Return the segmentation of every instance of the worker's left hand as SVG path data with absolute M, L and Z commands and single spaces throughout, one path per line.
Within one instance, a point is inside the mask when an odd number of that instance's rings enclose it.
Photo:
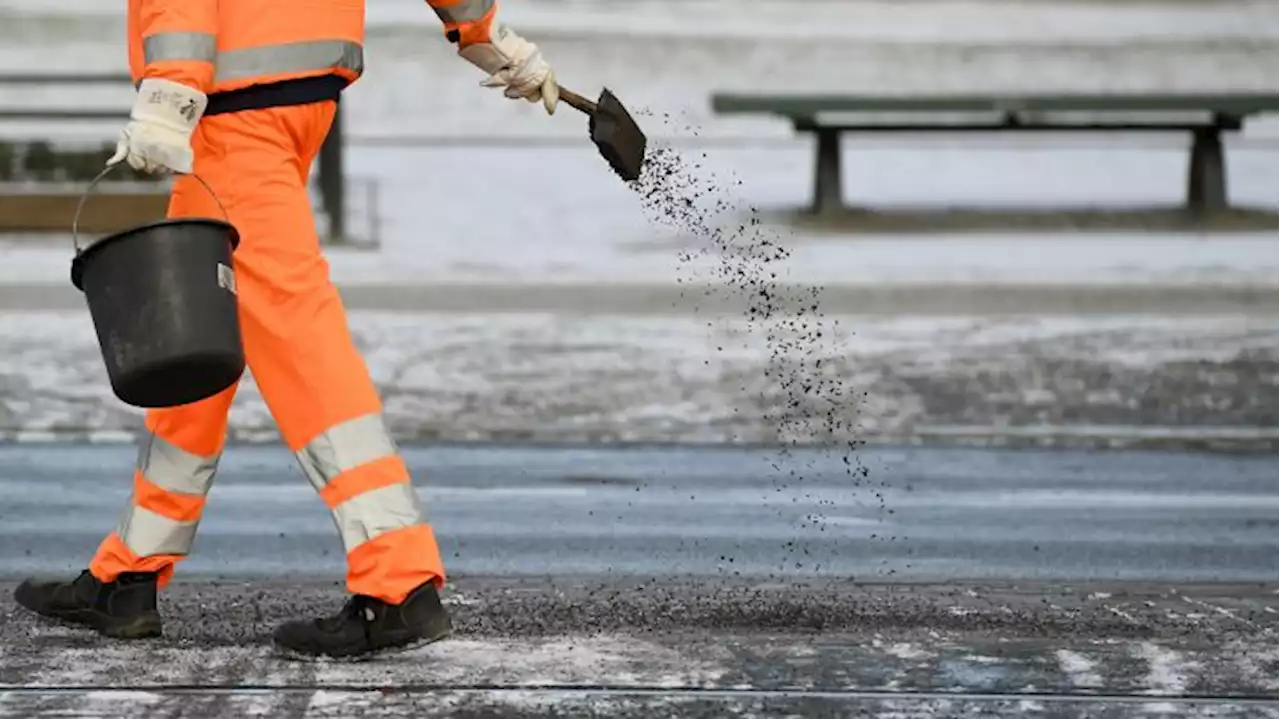
M 474 43 L 459 50 L 460 56 L 488 73 L 490 77 L 480 83 L 485 87 L 504 88 L 505 97 L 542 103 L 548 114 L 553 114 L 559 100 L 559 91 L 554 72 L 544 58 L 536 45 L 524 39 L 504 25 L 495 25 L 490 43 Z
M 140 84 L 130 121 L 119 134 L 116 152 L 107 162 L 108 166 L 124 161 L 137 170 L 151 174 L 167 172 L 191 173 L 193 162 L 191 137 L 207 106 L 207 98 L 205 94 L 180 83 L 158 78 L 147 78 Z

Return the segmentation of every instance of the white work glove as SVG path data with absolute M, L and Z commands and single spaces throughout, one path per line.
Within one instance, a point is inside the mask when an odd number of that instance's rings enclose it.
M 494 24 L 490 43 L 476 43 L 460 49 L 458 53 L 461 57 L 491 75 L 480 84 L 485 87 L 502 87 L 507 98 L 524 99 L 530 102 L 542 102 L 548 114 L 553 114 L 559 100 L 559 90 L 553 70 L 543 58 L 537 46 L 527 41 L 504 25 Z
M 166 172 L 188 173 L 192 171 L 193 157 L 191 137 L 207 106 L 207 95 L 178 82 L 149 77 L 141 82 L 129 122 L 119 135 L 116 152 L 107 163 L 109 167 L 125 159 L 133 169 L 151 174 Z

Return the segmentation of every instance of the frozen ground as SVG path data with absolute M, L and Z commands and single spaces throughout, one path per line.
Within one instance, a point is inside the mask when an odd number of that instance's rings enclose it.
M 301 613 L 328 612 L 337 587 L 291 582 L 176 582 L 165 596 L 168 636 L 156 642 L 113 644 L 12 611 L 0 611 L 0 629 L 8 652 L 0 655 L 0 717 L 65 715 L 128 718 L 149 714 L 213 717 L 404 717 L 548 719 L 567 716 L 638 719 L 657 717 L 935 717 L 1127 719 L 1131 717 L 1275 718 L 1275 585 L 999 584 L 743 583 L 723 580 L 606 582 L 568 578 L 504 581 L 467 578 L 456 584 L 446 598 L 461 634 L 448 642 L 376 663 L 297 663 L 272 655 L 265 640 L 275 623 Z
M 681 316 L 576 315 L 535 313 L 471 315 L 359 312 L 352 312 L 353 329 L 385 398 L 392 428 L 401 439 L 488 439 L 734 442 L 944 439 L 958 426 L 1017 441 L 1005 427 L 1040 428 L 1032 442 L 1106 444 L 1146 427 L 1157 440 L 1172 427 L 1204 437 L 1214 428 L 1245 446 L 1275 446 L 1277 337 L 1275 316 L 1050 318 L 826 316 L 827 340 L 794 342 L 797 332 L 784 329 L 776 342 L 743 320 Z M 17 438 L 124 437 L 138 426 L 138 414 L 111 397 L 90 321 L 85 311 L 0 313 L 0 427 Z M 267 409 L 252 384 L 245 385 L 232 413 L 233 433 L 241 440 L 275 439 Z M 825 381 L 830 389 L 821 400 L 784 388 L 783 380 Z M 798 402 L 799 416 L 782 438 L 776 421 L 786 406 Z M 1069 430 L 1093 425 L 1111 426 L 1093 438 Z

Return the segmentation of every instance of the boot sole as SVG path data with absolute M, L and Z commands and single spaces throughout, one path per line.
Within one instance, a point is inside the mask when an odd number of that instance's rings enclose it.
M 162 637 L 163 622 L 158 615 L 143 615 L 127 621 L 114 621 L 92 612 L 49 613 L 40 611 L 32 607 L 19 603 L 23 607 L 43 619 L 65 626 L 91 629 L 103 636 L 114 639 L 136 640 Z
M 157 616 L 148 616 L 144 615 L 128 622 L 108 625 L 102 625 L 95 627 L 99 633 L 110 638 L 129 640 L 135 640 L 159 638 L 163 635 L 162 620 Z
M 361 663 L 388 656 L 395 656 L 422 648 L 447 638 L 453 634 L 453 627 L 449 626 L 430 635 L 413 640 L 405 644 L 376 649 L 355 655 L 335 656 L 324 654 L 309 654 L 277 645 L 275 647 L 278 656 L 297 661 L 315 663 Z

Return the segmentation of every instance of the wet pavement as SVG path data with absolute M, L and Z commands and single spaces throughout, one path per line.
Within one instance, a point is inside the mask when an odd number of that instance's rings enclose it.
M 162 607 L 169 619 L 163 640 L 139 644 L 112 643 L 42 622 L 6 606 L 1 627 L 5 649 L 0 658 L 0 715 L 48 715 L 341 716 L 547 717 L 552 716 L 864 716 L 874 711 L 903 716 L 1276 716 L 1276 599 L 1274 585 L 1168 585 L 1133 583 L 1023 583 L 876 584 L 830 579 L 782 583 L 716 579 L 617 580 L 597 576 L 512 579 L 461 578 L 447 593 L 459 629 L 455 638 L 424 649 L 368 663 L 300 663 L 273 656 L 267 639 L 274 623 L 295 615 L 333 609 L 341 588 L 305 582 L 175 582 Z
M 2 716 L 440 716 L 444 717 L 657 716 L 1276 716 L 1277 474 L 1274 455 L 889 449 L 862 451 L 868 477 L 847 474 L 838 456 L 799 452 L 775 470 L 776 451 L 720 448 L 448 445 L 405 449 L 453 572 L 446 594 L 459 630 L 452 640 L 415 652 L 364 664 L 300 664 L 271 655 L 268 634 L 284 617 L 330 611 L 341 601 L 341 558 L 331 524 L 284 449 L 234 445 L 222 465 L 195 551 L 164 600 L 166 638 L 144 644 L 117 644 L 29 617 L 7 600 L 17 577 L 30 571 L 69 571 L 81 565 L 126 498 L 131 450 L 122 446 L 8 446 L 0 448 L 0 711 Z
M 957 449 L 870 449 L 858 452 L 847 466 L 842 452 L 726 448 L 662 447 L 443 445 L 404 450 L 450 569 L 462 575 L 592 574 L 634 576 L 854 577 L 867 580 L 1012 579 L 1266 582 L 1276 579 L 1277 479 L 1276 456 Z M 342 572 L 342 553 L 331 521 L 288 452 L 278 446 L 233 446 L 224 457 L 186 573 L 243 577 L 323 576 Z M 0 542 L 5 548 L 0 576 L 52 567 L 71 569 L 88 557 L 127 501 L 134 450 L 128 446 L 0 446 Z

